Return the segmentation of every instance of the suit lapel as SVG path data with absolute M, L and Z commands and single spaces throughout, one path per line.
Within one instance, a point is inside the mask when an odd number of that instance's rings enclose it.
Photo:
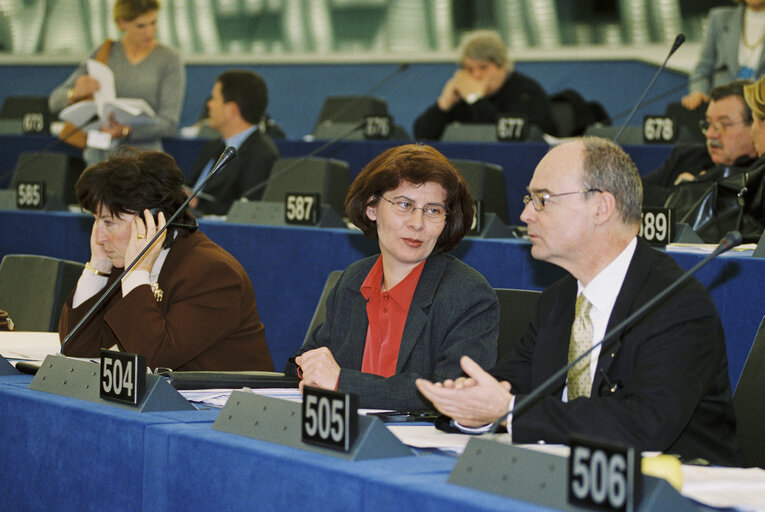
M 446 258 L 442 255 L 435 255 L 427 259 L 412 299 L 403 332 L 398 355 L 396 373 L 402 372 L 415 346 L 428 326 L 429 317 L 427 312 L 430 307 L 446 266 Z
M 654 250 L 642 239 L 638 238 L 637 245 L 621 288 L 615 303 L 607 326 L 606 333 L 610 332 L 634 311 L 635 301 L 649 277 L 650 265 L 645 263 L 650 260 L 650 252 Z M 624 331 L 613 340 L 601 348 L 596 375 L 593 381 L 593 394 L 598 388 L 603 377 L 601 371 L 607 372 L 622 346 Z

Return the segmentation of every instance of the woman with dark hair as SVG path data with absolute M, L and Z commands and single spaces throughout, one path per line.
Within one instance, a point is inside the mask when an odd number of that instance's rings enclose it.
M 399 409 L 421 409 L 429 405 L 413 384 L 416 379 L 430 375 L 454 378 L 461 374 L 459 359 L 465 353 L 491 365 L 495 361 L 498 335 L 499 307 L 494 291 L 479 273 L 446 252 L 455 247 L 471 227 L 474 209 L 472 198 L 465 182 L 448 160 L 433 147 L 421 145 L 405 145 L 387 150 L 371 161 L 360 173 L 349 189 L 345 202 L 348 218 L 369 237 L 378 241 L 381 255 L 360 260 L 347 268 L 327 298 L 325 322 L 314 330 L 307 342 L 287 365 L 285 373 L 302 376 L 301 384 L 358 394 L 360 407 Z
M 116 346 L 119 350 L 143 355 L 151 368 L 164 367 L 176 370 L 273 370 L 273 365 L 257 310 L 251 281 L 237 260 L 199 231 L 193 216 L 186 209 L 122 280 L 121 285 L 67 343 L 64 352 L 69 356 L 98 357 L 100 348 Z M 106 287 L 116 280 L 125 266 L 134 260 L 186 198 L 183 188 L 183 176 L 172 157 L 164 153 L 152 151 L 111 158 L 86 169 L 77 181 L 76 190 L 79 206 L 95 215 L 90 242 L 91 255 L 75 289 L 62 310 L 58 332 L 62 340 L 94 305 Z M 150 210 L 159 209 L 156 220 Z

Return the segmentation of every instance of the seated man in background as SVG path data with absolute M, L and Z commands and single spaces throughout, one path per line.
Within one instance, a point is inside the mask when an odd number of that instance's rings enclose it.
M 222 137 L 208 142 L 203 147 L 192 168 L 190 178 L 187 184 L 192 189 L 205 178 L 226 146 L 237 147 L 238 156 L 208 182 L 197 200 L 192 200 L 191 206 L 203 214 L 226 215 L 233 201 L 242 197 L 247 191 L 268 179 L 274 163 L 279 157 L 278 150 L 269 136 L 264 133 L 259 125 L 264 116 L 268 100 L 267 88 L 263 79 L 255 73 L 247 70 L 227 70 L 218 77 L 212 89 L 212 95 L 207 104 L 209 111 L 209 126 L 219 132 Z M 262 194 L 262 188 L 249 195 L 250 199 L 259 199 Z
M 700 125 L 706 138 L 706 146 L 695 144 L 679 144 L 675 146 L 666 162 L 660 167 L 643 178 L 645 206 L 663 206 L 669 195 L 680 183 L 692 181 L 715 181 L 746 169 L 754 160 L 757 155 L 753 145 L 749 129 L 752 122 L 752 114 L 744 99 L 743 87 L 752 82 L 748 80 L 740 80 L 714 88 L 710 94 L 711 100 L 706 112 L 706 120 Z
M 460 363 L 468 377 L 436 384 L 420 378 L 416 386 L 443 414 L 452 418 L 460 428 L 477 429 L 509 414 L 505 423 L 514 443 L 569 443 L 571 433 L 627 443 L 639 449 L 679 454 L 687 459 L 702 458 L 716 464 L 735 465 L 739 459 L 723 328 L 709 293 L 693 278 L 637 320 L 609 344 L 598 347 L 547 388 L 539 400 L 516 412 L 516 404 L 562 367 L 584 353 L 633 312 L 656 296 L 685 272 L 670 255 L 657 251 L 636 236 L 640 225 L 642 188 L 636 167 L 623 150 L 611 141 L 598 138 L 585 138 L 555 147 L 540 161 L 530 182 L 521 219 L 527 224 L 534 258 L 558 265 L 571 273 L 544 291 L 527 331 L 508 355 L 487 372 L 467 356 Z
M 62 348 L 63 354 L 80 357 L 98 357 L 100 348 L 116 346 L 118 350 L 144 355 L 149 368 L 164 367 L 176 370 L 274 370 L 256 305 L 254 291 L 247 273 L 236 259 L 198 230 L 194 217 L 185 209 L 123 279 L 120 286 Z M 97 301 L 105 288 L 116 280 L 125 266 L 132 262 L 187 197 L 183 189 L 183 175 L 169 155 L 158 151 L 114 157 L 86 169 L 75 184 L 79 206 L 95 215 L 90 242 L 91 256 L 74 290 L 62 310 L 59 326 L 60 339 L 64 339 Z M 156 220 L 148 210 L 159 208 Z
M 454 122 L 467 123 L 495 123 L 501 115 L 526 117 L 528 123 L 538 126 L 545 133 L 555 132 L 550 100 L 541 85 L 532 79 L 514 70 L 505 45 L 499 35 L 492 31 L 478 31 L 466 38 L 461 46 L 459 62 L 460 67 L 446 83 L 437 101 L 414 121 L 414 135 L 416 139 L 440 139 L 447 124 Z

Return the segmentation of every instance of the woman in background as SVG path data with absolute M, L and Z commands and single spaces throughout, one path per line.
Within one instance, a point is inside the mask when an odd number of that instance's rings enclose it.
M 693 111 L 709 101 L 709 93 L 714 87 L 732 82 L 739 79 L 750 79 L 755 80 L 765 72 L 765 55 L 762 50 L 765 45 L 765 0 L 734 0 L 740 6 L 714 8 L 710 10 L 705 42 L 698 62 L 689 79 L 689 94 L 682 98 L 682 106 Z
M 116 0 L 114 7 L 114 20 L 123 34 L 118 42 L 107 41 L 90 56 L 95 59 L 103 61 L 114 73 L 116 98 L 137 98 L 145 100 L 157 115 L 156 119 L 146 124 L 131 126 L 118 123 L 113 117 L 101 123 L 100 129 L 111 137 L 113 150 L 118 144 L 127 142 L 131 145 L 143 149 L 162 150 L 161 138 L 175 135 L 180 117 L 185 90 L 185 70 L 178 52 L 159 43 L 156 38 L 157 17 L 160 6 L 159 0 Z M 63 84 L 56 88 L 49 97 L 49 108 L 55 115 L 68 105 L 91 98 L 101 85 L 96 79 L 88 75 L 86 63 L 82 63 Z M 106 158 L 108 152 L 87 147 L 84 154 L 86 162 L 91 164 Z

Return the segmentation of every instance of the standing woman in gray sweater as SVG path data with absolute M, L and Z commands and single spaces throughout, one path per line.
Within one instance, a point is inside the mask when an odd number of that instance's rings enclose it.
M 159 0 L 115 0 L 113 19 L 123 34 L 119 41 L 112 42 L 108 40 L 91 54 L 91 58 L 102 61 L 113 71 L 117 98 L 142 98 L 149 104 L 158 117 L 150 123 L 133 126 L 120 124 L 112 118 L 101 122 L 97 128 L 111 136 L 112 143 L 109 151 L 113 151 L 119 144 L 127 144 L 144 149 L 162 150 L 161 138 L 171 136 L 176 133 L 185 92 L 185 68 L 177 51 L 159 43 L 156 38 L 157 17 L 160 6 Z M 50 112 L 57 113 L 70 104 L 89 99 L 100 87 L 98 81 L 87 74 L 86 62 L 82 62 L 66 81 L 52 92 L 49 98 Z M 84 158 L 89 164 L 106 159 L 107 151 L 85 148 Z

